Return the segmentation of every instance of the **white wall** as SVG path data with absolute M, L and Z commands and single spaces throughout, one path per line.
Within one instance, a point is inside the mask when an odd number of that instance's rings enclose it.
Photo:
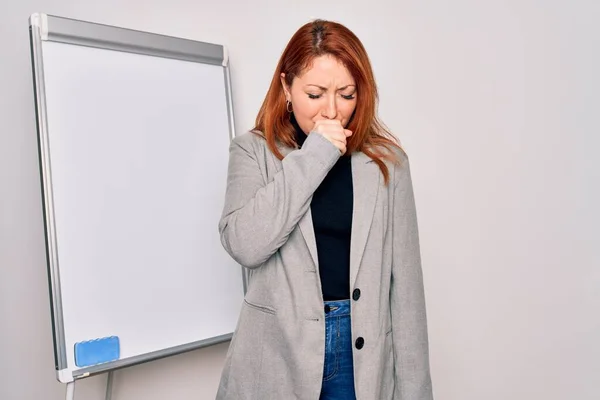
M 599 236 L 600 164 L 598 159 L 600 92 L 598 43 L 600 8 L 598 1 L 515 0 L 475 1 L 306 1 L 104 0 L 1 1 L 0 27 L 0 399 L 53 400 L 64 398 L 64 388 L 54 377 L 27 22 L 30 13 L 41 12 L 225 44 L 230 50 L 236 121 L 239 132 L 251 126 L 279 54 L 293 31 L 313 15 L 343 21 L 361 37 L 370 53 L 381 90 L 381 115 L 403 142 L 411 156 L 419 212 L 431 335 L 432 370 L 437 400 L 597 400 L 600 396 L 596 375 L 600 367 L 600 275 Z M 116 372 L 113 399 L 213 399 L 227 344 L 221 345 Z M 77 382 L 76 399 L 104 399 L 104 375 Z
M 412 2 L 400 9 L 398 46 L 392 47 L 400 68 L 389 71 L 385 110 L 412 153 L 429 298 L 433 361 L 437 393 L 442 400 L 530 400 L 600 400 L 598 373 L 600 369 L 600 156 L 600 49 L 600 3 L 592 1 L 457 1 Z

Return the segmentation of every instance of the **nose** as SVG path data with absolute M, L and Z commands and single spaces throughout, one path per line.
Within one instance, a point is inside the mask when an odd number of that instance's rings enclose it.
M 321 114 L 324 118 L 331 119 L 335 119 L 337 116 L 337 107 L 336 100 L 335 96 L 333 96 L 327 100 L 327 102 L 321 112 Z

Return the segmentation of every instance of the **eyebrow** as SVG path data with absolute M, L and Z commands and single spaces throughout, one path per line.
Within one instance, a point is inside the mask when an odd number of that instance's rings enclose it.
M 318 88 L 326 92 L 327 88 L 319 85 L 313 84 L 308 84 L 305 86 L 313 86 Z M 337 89 L 338 90 L 344 90 L 350 87 L 356 87 L 356 85 L 352 84 L 350 84 Z

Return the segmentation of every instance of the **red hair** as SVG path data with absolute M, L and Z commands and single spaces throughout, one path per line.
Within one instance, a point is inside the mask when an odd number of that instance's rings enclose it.
M 354 78 L 357 88 L 357 104 L 353 115 L 347 128 L 353 132 L 347 143 L 347 154 L 357 151 L 363 152 L 377 163 L 387 184 L 389 180 L 389 171 L 383 160 L 397 161 L 396 152 L 392 150 L 401 148 L 394 137 L 379 120 L 376 114 L 378 94 L 373 72 L 366 50 L 355 34 L 341 24 L 323 20 L 316 20 L 302 26 L 292 37 L 283 52 L 276 68 L 268 91 L 256 119 L 254 129 L 260 131 L 266 139 L 269 149 L 281 160 L 283 156 L 276 146 L 277 141 L 292 148 L 296 145 L 294 128 L 291 123 L 286 107 L 286 100 L 280 77 L 281 73 L 285 73 L 285 81 L 290 87 L 294 78 L 310 67 L 315 58 L 324 55 L 331 55 L 343 64 Z

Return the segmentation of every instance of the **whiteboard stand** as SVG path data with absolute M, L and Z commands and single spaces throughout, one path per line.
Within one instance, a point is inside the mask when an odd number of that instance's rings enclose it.
M 225 195 L 229 145 L 235 131 L 228 55 L 225 46 L 42 14 L 33 14 L 29 21 L 49 286 L 57 380 L 67 384 L 67 400 L 72 400 L 75 380 L 107 372 L 107 400 L 110 396 L 114 370 L 231 340 L 246 289 L 246 273 L 222 248 L 217 228 Z
M 66 400 L 72 400 L 74 399 L 75 383 L 73 380 L 72 382 L 68 382 L 66 386 Z
M 110 370 L 107 374 L 107 385 L 106 389 L 105 400 L 112 400 L 112 395 L 113 377 L 114 371 Z M 66 389 L 66 400 L 74 400 L 75 386 L 75 381 L 67 382 Z
M 114 374 L 114 371 L 110 371 L 108 372 L 107 381 L 107 386 L 105 400 L 112 400 L 112 390 Z

